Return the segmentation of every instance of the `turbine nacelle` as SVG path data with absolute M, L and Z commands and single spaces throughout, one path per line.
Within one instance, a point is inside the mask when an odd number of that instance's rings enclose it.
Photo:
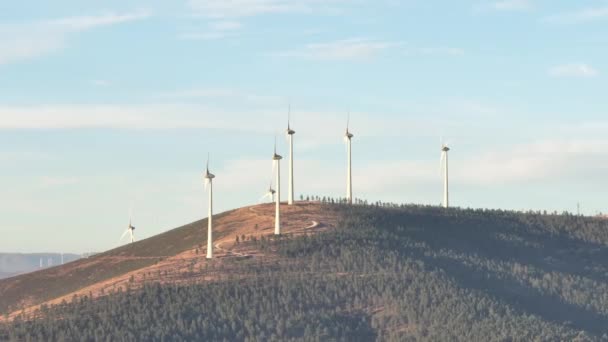
M 354 136 L 354 134 L 353 134 L 347 130 L 345 134 L 345 139 L 351 140 Z
M 273 160 L 278 161 L 283 159 L 283 157 L 279 155 L 275 152 L 273 156 Z
M 291 129 L 290 124 L 291 109 L 291 105 L 289 105 L 288 110 L 288 124 L 287 131 L 287 135 L 294 135 L 296 133 L 295 131 Z
M 213 174 L 208 171 L 210 170 L 207 170 L 205 174 L 204 178 L 210 180 L 214 179 L 216 176 Z
M 447 145 L 443 145 L 441 149 L 441 151 L 446 152 L 450 151 L 450 149 Z

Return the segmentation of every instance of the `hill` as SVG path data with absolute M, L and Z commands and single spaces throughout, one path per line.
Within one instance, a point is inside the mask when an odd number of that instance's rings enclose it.
M 61 266 L 50 268 L 0 281 L 0 314 L 14 315 L 23 312 L 29 312 L 39 309 L 40 305 L 58 303 L 65 299 L 69 300 L 75 295 L 90 295 L 96 297 L 121 288 L 139 286 L 145 282 L 189 283 L 202 281 L 215 275 L 192 271 L 208 264 L 204 258 L 205 253 L 207 220 L 205 219 L 178 228 L 159 235 Z M 273 232 L 274 222 L 274 205 L 268 204 L 238 209 L 214 216 L 214 234 L 217 259 L 221 261 L 226 255 L 233 253 L 220 248 L 233 245 L 237 235 L 241 238 L 253 238 Z M 336 219 L 328 210 L 320 210 L 318 205 L 302 203 L 297 206 L 283 208 L 286 215 L 290 215 L 290 219 L 284 223 L 284 231 L 289 234 L 310 226 L 313 220 L 323 220 L 309 230 L 319 230 L 333 225 Z
M 250 207 L 223 214 L 218 220 L 223 226 L 223 257 L 207 262 L 191 248 L 203 242 L 183 244 L 183 251 L 194 256 L 185 268 L 170 274 L 149 272 L 130 277 L 131 281 L 114 283 L 115 292 L 100 296 L 92 291 L 54 306 L 42 306 L 39 312 L 26 312 L 0 330 L 0 337 L 17 339 L 66 340 L 259 340 L 377 340 L 388 341 L 421 340 L 503 341 L 508 340 L 558 340 L 599 341 L 608 339 L 608 225 L 605 220 L 567 215 L 551 215 L 535 212 L 525 213 L 382 204 L 354 206 L 304 203 L 289 209 L 291 215 L 284 215 L 291 233 L 279 240 L 253 232 L 268 229 L 254 220 L 271 221 L 272 206 Z M 121 255 L 158 255 L 160 236 L 148 248 L 128 246 L 99 257 L 106 261 Z M 164 239 L 179 241 L 173 235 L 191 229 L 193 235 L 200 228 L 200 222 L 168 233 Z M 234 232 L 252 232 L 252 238 L 236 240 Z M 196 239 L 185 233 L 181 233 L 182 239 Z

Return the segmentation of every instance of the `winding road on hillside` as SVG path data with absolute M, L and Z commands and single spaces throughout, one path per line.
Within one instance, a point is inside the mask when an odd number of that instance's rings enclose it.
M 251 254 L 242 253 L 222 248 L 222 244 L 226 241 L 222 241 L 214 244 L 214 247 L 218 250 L 224 252 L 227 256 L 230 255 L 240 257 L 255 257 Z M 313 220 L 309 226 L 295 230 L 295 232 L 300 232 L 316 228 L 321 224 L 318 222 Z M 250 211 L 259 216 L 273 216 L 271 215 L 263 214 L 256 210 L 257 206 L 253 206 L 249 208 Z

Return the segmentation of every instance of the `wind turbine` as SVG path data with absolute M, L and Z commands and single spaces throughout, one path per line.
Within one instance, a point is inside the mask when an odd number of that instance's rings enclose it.
M 275 230 L 274 235 L 281 235 L 280 212 L 280 189 L 281 185 L 280 178 L 280 161 L 283 157 L 277 154 L 276 147 L 276 137 L 275 142 L 273 160 L 273 165 L 276 166 L 276 195 L 275 199 L 276 203 L 275 218 Z
M 206 259 L 213 259 L 213 223 L 212 219 L 213 213 L 213 180 L 216 176 L 209 172 L 209 157 L 208 155 L 206 170 L 204 177 L 205 183 L 205 189 L 210 191 L 209 192 L 208 221 L 208 226 L 207 249 L 207 254 Z
M 288 205 L 294 205 L 294 163 L 293 156 L 294 158 L 293 147 L 293 142 L 295 131 L 291 129 L 290 122 L 290 107 L 289 105 L 288 116 L 288 126 L 286 131 L 289 141 L 290 156 L 289 157 L 289 178 L 288 201 Z
M 449 207 L 449 188 L 448 165 L 448 153 L 450 149 L 446 143 L 441 143 L 441 152 L 440 167 L 443 178 L 444 187 L 443 192 L 443 198 L 442 205 L 445 209 Z
M 135 226 L 132 225 L 132 208 L 129 213 L 129 224 L 126 230 L 121 237 L 119 241 L 119 242 L 123 240 L 126 235 L 129 234 L 130 236 L 130 242 L 132 243 L 135 241 L 134 236 L 134 230 L 136 229 Z
M 349 130 L 350 113 L 349 115 L 347 121 L 346 132 L 344 138 L 345 142 L 347 145 L 347 194 L 346 196 L 349 204 L 352 204 L 353 200 L 352 191 L 352 139 L 354 136 Z
M 272 180 L 271 183 L 266 193 L 260 200 L 260 201 L 264 201 L 266 198 L 270 198 L 271 202 L 274 202 L 274 197 L 276 192 L 272 187 Z

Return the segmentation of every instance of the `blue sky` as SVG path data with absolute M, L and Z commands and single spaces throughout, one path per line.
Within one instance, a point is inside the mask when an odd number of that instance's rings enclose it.
M 273 138 L 279 132 L 279 152 L 288 157 L 284 135 L 287 107 L 291 102 L 296 144 L 296 194 L 345 194 L 346 158 L 342 138 L 349 110 L 354 135 L 354 196 L 371 200 L 434 204 L 440 203 L 439 142 L 442 135 L 451 145 L 451 203 L 455 206 L 573 211 L 579 201 L 585 214 L 606 213 L 604 190 L 608 185 L 606 74 L 608 70 L 608 1 L 490 0 L 486 1 L 304 0 L 53 1 L 45 2 L 26 0 L 0 3 L 0 252 L 99 251 L 114 247 L 127 224 L 131 205 L 139 239 L 206 216 L 202 174 L 207 153 L 211 151 L 218 211 L 257 203 L 270 182 Z

